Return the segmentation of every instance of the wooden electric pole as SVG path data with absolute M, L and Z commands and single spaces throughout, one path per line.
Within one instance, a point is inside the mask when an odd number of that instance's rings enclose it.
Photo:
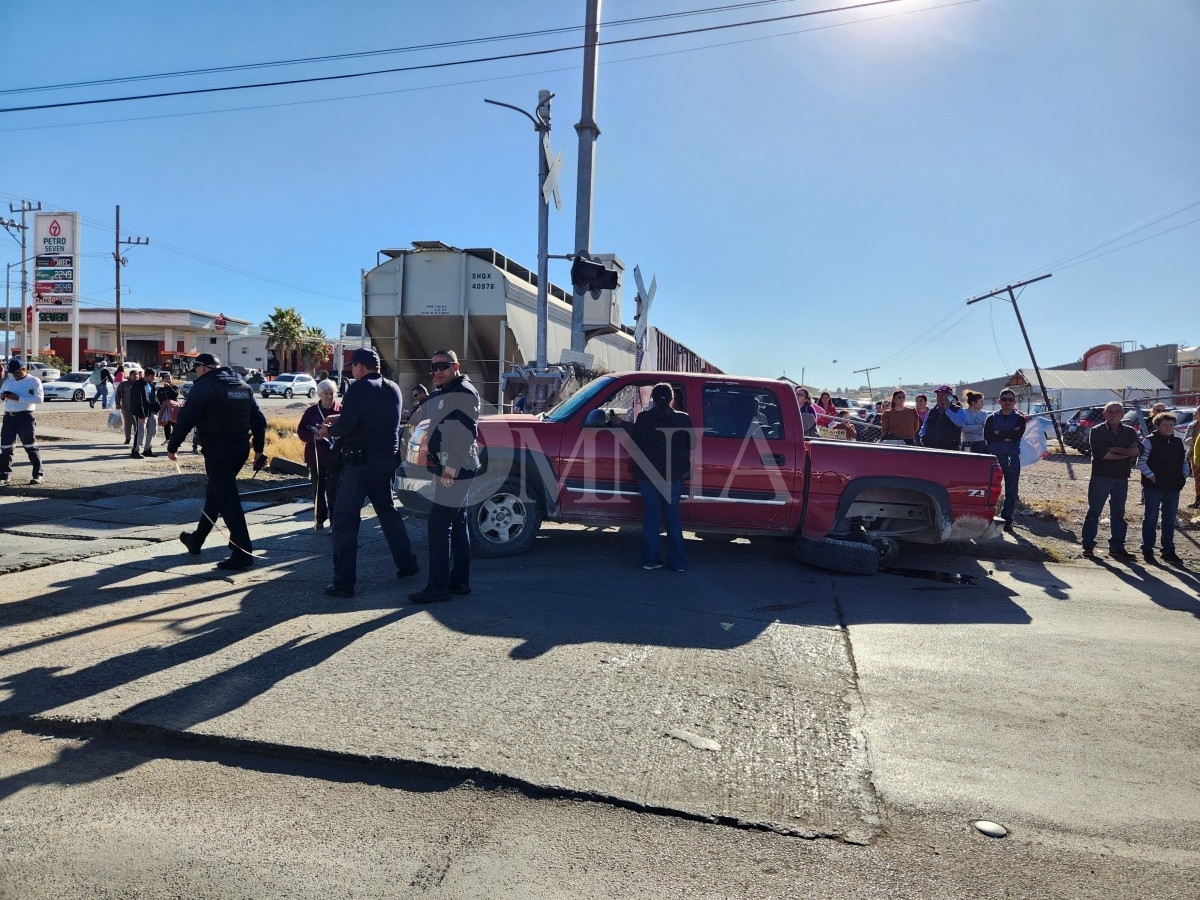
M 121 255 L 121 246 L 149 245 L 149 238 L 143 237 L 128 237 L 122 242 L 120 235 L 120 206 L 116 205 L 115 246 L 113 257 L 115 262 L 115 319 L 117 343 L 116 351 L 118 364 L 123 363 L 125 356 L 125 347 L 123 337 L 121 305 L 121 267 L 127 264 L 128 260 Z
M 1060 447 L 1060 451 L 1065 455 L 1065 446 L 1058 417 L 1051 403 L 1022 318 L 1019 309 L 1014 289 L 1023 287 L 1052 277 L 1051 272 L 1047 274 L 1003 287 L 983 295 L 973 297 L 965 301 L 968 305 L 1006 293 L 1012 305 L 1038 380 L 1046 409 L 1051 419 Z

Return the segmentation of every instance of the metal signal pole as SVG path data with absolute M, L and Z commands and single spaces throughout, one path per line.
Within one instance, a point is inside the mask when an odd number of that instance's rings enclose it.
M 1012 305 L 1038 380 L 1045 406 L 1053 424 L 1060 447 L 1060 451 L 1065 455 L 1065 447 L 1061 427 L 1056 413 L 1053 409 L 1020 312 L 1014 290 L 1052 277 L 1051 272 L 1041 276 L 997 289 L 989 293 L 971 298 L 966 301 L 968 305 L 1006 293 Z
M 584 40 L 584 69 L 581 118 L 575 128 L 579 136 L 577 171 L 575 253 L 586 258 L 590 251 L 591 233 L 592 199 L 594 171 L 595 143 L 600 131 L 594 117 L 597 88 L 596 83 L 601 5 L 601 0 L 587 0 L 586 22 Z M 579 352 L 584 351 L 587 339 L 584 330 L 584 293 L 577 290 L 573 295 L 571 325 L 571 350 Z

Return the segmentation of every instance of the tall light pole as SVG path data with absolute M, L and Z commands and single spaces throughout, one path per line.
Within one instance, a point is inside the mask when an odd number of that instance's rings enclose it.
M 1060 425 L 1058 418 L 1051 405 L 1045 385 L 1020 313 L 1014 289 L 1044 280 L 1052 277 L 1052 272 L 1041 276 L 997 289 L 984 295 L 973 297 L 965 301 L 968 305 L 1006 293 L 1012 305 L 1038 380 L 1045 406 L 1054 427 L 1056 435 L 1060 445 L 1060 451 L 1065 455 L 1065 446 Z
M 511 109 L 529 118 L 538 136 L 538 255 L 536 365 L 538 373 L 547 369 L 548 293 L 548 215 L 550 194 L 554 196 L 560 209 L 561 205 L 557 187 L 557 171 L 551 176 L 551 168 L 549 136 L 551 125 L 550 107 L 554 93 L 541 89 L 535 116 L 513 105 L 485 98 L 487 103 Z M 561 165 L 561 154 L 554 164 L 556 168 Z
M 10 291 L 11 281 L 11 271 L 15 267 L 29 260 L 27 260 L 6 264 L 6 305 L 5 328 L 5 358 L 11 358 L 11 330 L 12 332 Z M 21 321 L 24 322 L 25 311 L 23 307 L 20 307 Z

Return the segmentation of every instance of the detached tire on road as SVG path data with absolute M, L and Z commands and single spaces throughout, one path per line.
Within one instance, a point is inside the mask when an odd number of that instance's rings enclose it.
M 467 516 L 473 555 L 485 558 L 498 558 L 519 555 L 530 548 L 542 523 L 542 515 L 538 498 L 525 487 L 520 477 L 515 475 L 507 478 L 485 499 L 468 507 Z
M 872 545 L 867 543 L 829 538 L 818 541 L 798 536 L 795 541 L 794 552 L 796 558 L 799 562 L 818 568 L 855 575 L 872 575 L 877 574 L 881 558 L 880 552 Z

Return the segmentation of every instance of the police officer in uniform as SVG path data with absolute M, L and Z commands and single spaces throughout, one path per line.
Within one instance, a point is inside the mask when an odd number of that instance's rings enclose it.
M 398 464 L 399 430 L 403 405 L 402 392 L 396 384 L 382 377 L 378 354 L 372 348 L 359 348 L 351 355 L 350 368 L 353 381 L 346 390 L 340 414 L 328 417 L 316 433 L 319 438 L 336 438 L 334 466 L 331 483 L 336 483 L 331 519 L 333 554 L 333 582 L 324 589 L 327 595 L 344 598 L 353 597 L 355 588 L 359 525 L 364 498 L 370 499 L 394 562 L 398 579 L 418 575 L 419 570 L 404 522 L 393 503 L 391 484 Z
M 480 399 L 477 391 L 467 375 L 461 371 L 457 355 L 451 350 L 436 350 L 431 359 L 431 376 L 436 389 L 423 407 L 430 418 L 427 449 L 427 466 L 434 477 L 433 505 L 428 520 L 429 548 L 428 584 L 421 590 L 407 595 L 414 604 L 445 602 L 452 595 L 470 595 L 470 540 L 465 510 L 472 481 L 481 467 L 477 440 Z
M 253 565 L 252 547 L 236 484 L 237 475 L 247 460 L 252 444 L 255 454 L 254 470 L 258 471 L 267 463 L 264 454 L 266 419 L 254 400 L 252 389 L 230 369 L 221 367 L 218 359 L 206 352 L 196 358 L 193 370 L 197 376 L 186 403 L 180 411 L 167 448 L 168 458 L 174 461 L 179 447 L 192 429 L 196 428 L 202 443 L 208 484 L 203 512 L 195 532 L 181 532 L 180 539 L 191 554 L 198 555 L 218 515 L 224 519 L 232 555 L 217 564 L 217 568 L 227 570 L 247 569 Z

